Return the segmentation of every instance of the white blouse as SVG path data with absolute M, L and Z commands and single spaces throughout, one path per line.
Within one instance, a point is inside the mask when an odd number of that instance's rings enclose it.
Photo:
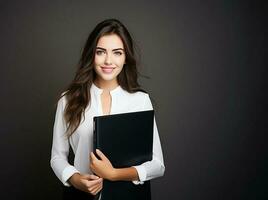
M 50 163 L 54 172 L 61 182 L 66 186 L 71 186 L 67 181 L 74 173 L 88 174 L 92 174 L 92 173 L 89 167 L 89 156 L 91 151 L 93 151 L 93 116 L 103 116 L 101 100 L 101 94 L 103 90 L 99 88 L 93 83 L 90 89 L 91 95 L 91 102 L 85 110 L 85 120 L 82 119 L 80 124 L 76 131 L 72 134 L 70 138 L 68 139 L 65 133 L 67 126 L 63 116 L 66 103 L 66 97 L 64 96 L 58 101 L 53 131 L 53 138 Z M 148 110 L 152 110 L 153 108 L 148 94 L 141 92 L 129 93 L 119 86 L 110 91 L 111 99 L 112 97 L 110 114 L 115 114 Z M 156 123 L 154 118 L 153 154 L 153 157 L 151 161 L 144 162 L 140 165 L 132 166 L 136 168 L 139 177 L 139 181 L 131 181 L 135 184 L 143 184 L 143 182 L 157 177 L 163 176 L 165 169 L 160 141 Z M 70 144 L 75 155 L 74 160 L 74 165 L 69 165 L 68 160 L 69 148 Z

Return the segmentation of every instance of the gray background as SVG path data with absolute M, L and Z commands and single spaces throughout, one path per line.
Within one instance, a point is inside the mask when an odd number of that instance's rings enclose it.
M 1 47 L 1 127 L 0 151 L 1 155 L 1 186 L 0 199 L 59 199 L 61 195 L 61 184 L 52 171 L 49 163 L 56 98 L 60 91 L 72 80 L 81 51 L 89 33 L 97 23 L 104 19 L 112 17 L 121 20 L 131 32 L 141 51 L 141 71 L 151 79 L 140 78 L 141 83 L 155 101 L 156 116 L 162 144 L 166 169 L 165 176 L 152 181 L 153 199 L 185 199 L 189 200 L 200 199 L 267 199 L 267 150 L 264 146 L 266 142 L 262 137 L 267 133 L 266 107 L 264 98 L 267 91 L 264 67 L 264 6 L 252 1 L 132 1 L 32 1 L 0 1 Z

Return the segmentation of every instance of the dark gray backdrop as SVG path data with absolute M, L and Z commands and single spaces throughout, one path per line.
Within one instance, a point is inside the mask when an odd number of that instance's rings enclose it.
M 166 169 L 165 176 L 152 181 L 153 199 L 263 199 L 268 198 L 267 189 L 267 150 L 264 146 L 266 142 L 261 136 L 267 133 L 264 96 L 266 92 L 264 66 L 264 7 L 253 1 L 150 1 L 32 1 L 0 1 L 1 38 L 1 141 L 1 186 L 0 199 L 59 199 L 61 194 L 61 184 L 52 171 L 49 163 L 56 98 L 60 91 L 72 80 L 81 50 L 88 34 L 99 21 L 111 17 L 118 18 L 128 27 L 141 50 L 142 73 L 152 78 L 139 80 L 156 101 L 156 116 L 162 144 Z

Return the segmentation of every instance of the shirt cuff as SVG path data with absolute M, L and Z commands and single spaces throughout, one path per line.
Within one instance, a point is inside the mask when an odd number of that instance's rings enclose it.
M 62 177 L 62 181 L 64 185 L 70 187 L 71 185 L 67 182 L 70 177 L 75 173 L 81 173 L 73 166 L 69 166 L 67 167 L 63 170 Z
M 132 181 L 135 185 L 142 184 L 143 184 L 146 179 L 147 174 L 144 166 L 140 165 L 138 166 L 133 166 L 137 171 L 139 179 L 139 181 Z

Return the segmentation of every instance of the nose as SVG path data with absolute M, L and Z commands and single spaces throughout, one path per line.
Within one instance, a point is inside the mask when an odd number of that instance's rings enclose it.
M 108 53 L 107 52 L 105 59 L 105 65 L 108 65 L 112 64 L 111 61 L 111 55 Z

